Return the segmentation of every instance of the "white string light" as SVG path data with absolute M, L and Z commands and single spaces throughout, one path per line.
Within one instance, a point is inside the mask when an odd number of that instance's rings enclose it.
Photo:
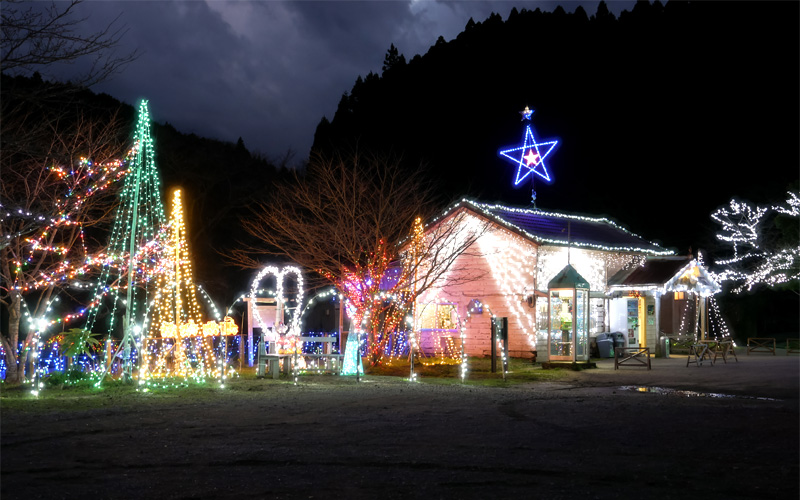
M 765 248 L 760 228 L 770 211 L 787 217 L 796 218 L 800 217 L 800 195 L 789 191 L 785 205 L 766 207 L 755 206 L 732 199 L 727 207 L 720 208 L 710 216 L 721 225 L 721 232 L 716 235 L 717 239 L 732 246 L 733 255 L 729 258 L 718 260 L 715 265 L 723 267 L 721 271 L 714 273 L 714 277 L 721 283 L 731 283 L 733 293 L 751 290 L 758 285 L 774 286 L 800 279 L 800 247 L 796 242 L 785 248 Z

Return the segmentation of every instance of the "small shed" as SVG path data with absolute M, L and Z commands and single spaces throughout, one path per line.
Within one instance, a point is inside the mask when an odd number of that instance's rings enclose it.
M 647 259 L 643 265 L 620 271 L 609 279 L 609 292 L 615 296 L 611 306 L 612 330 L 628 331 L 629 340 L 633 339 L 636 345 L 654 348 L 660 354 L 659 336 L 682 336 L 692 333 L 701 340 L 708 336 L 708 298 L 719 292 L 721 288 L 702 263 L 690 256 L 670 257 L 652 257 Z M 615 310 L 620 311 L 616 316 L 627 316 L 627 326 L 621 318 L 614 324 Z

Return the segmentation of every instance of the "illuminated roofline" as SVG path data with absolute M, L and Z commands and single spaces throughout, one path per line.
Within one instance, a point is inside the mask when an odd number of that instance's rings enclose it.
M 720 292 L 721 288 L 702 264 L 696 259 L 690 259 L 679 271 L 663 284 L 658 284 L 622 285 L 612 285 L 608 287 L 610 292 L 641 291 L 653 291 L 663 294 L 682 291 L 684 292 L 695 293 L 703 297 L 712 296 Z M 714 285 L 713 287 L 704 287 L 699 290 L 680 285 L 681 286 L 677 286 L 673 283 L 694 266 L 697 266 L 705 272 L 706 276 Z
M 496 204 L 481 203 L 464 198 L 447 209 L 442 215 L 434 219 L 424 227 L 428 228 L 436 224 L 441 220 L 456 212 L 463 207 L 506 227 L 522 235 L 538 244 L 564 246 L 593 250 L 625 252 L 635 252 L 658 256 L 666 256 L 675 255 L 674 251 L 665 249 L 661 251 L 639 247 L 619 246 L 607 246 L 596 244 L 546 238 L 534 235 L 518 226 L 507 221 L 490 212 L 491 209 L 501 209 L 518 213 L 534 214 L 588 222 L 605 223 L 630 235 L 643 240 L 640 236 L 606 218 L 596 218 L 541 210 L 512 207 Z M 660 247 L 657 243 L 648 242 L 651 246 Z
M 682 291 L 686 291 L 698 293 L 703 296 L 715 295 L 721 291 L 721 287 L 702 264 L 696 259 L 692 259 L 677 273 L 664 284 L 664 292 Z M 711 290 L 705 289 L 699 292 L 696 291 L 684 286 L 675 286 L 674 282 L 690 269 L 696 266 L 701 269 L 705 273 L 705 277 L 714 285 Z

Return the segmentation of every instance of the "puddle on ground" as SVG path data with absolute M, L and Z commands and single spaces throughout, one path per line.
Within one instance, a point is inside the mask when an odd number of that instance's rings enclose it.
M 630 386 L 621 386 L 618 390 L 666 395 L 686 397 L 728 398 L 745 399 L 751 399 L 769 401 L 781 401 L 773 398 L 734 395 L 716 393 L 691 391 L 652 386 L 640 386 L 632 385 Z

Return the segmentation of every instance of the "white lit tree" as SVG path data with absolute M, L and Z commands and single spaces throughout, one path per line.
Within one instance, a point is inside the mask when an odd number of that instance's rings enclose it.
M 784 204 L 770 207 L 754 205 L 732 199 L 728 206 L 719 209 L 710 216 L 721 225 L 721 231 L 715 236 L 732 249 L 725 258 L 716 260 L 716 266 L 720 269 L 714 274 L 719 283 L 729 283 L 734 294 L 750 290 L 759 285 L 772 286 L 795 283 L 800 279 L 800 242 L 797 235 L 798 219 L 800 215 L 800 196 L 794 192 L 788 192 L 788 197 Z M 793 291 L 798 292 L 797 287 L 792 287 Z M 788 220 L 791 224 L 784 224 Z

